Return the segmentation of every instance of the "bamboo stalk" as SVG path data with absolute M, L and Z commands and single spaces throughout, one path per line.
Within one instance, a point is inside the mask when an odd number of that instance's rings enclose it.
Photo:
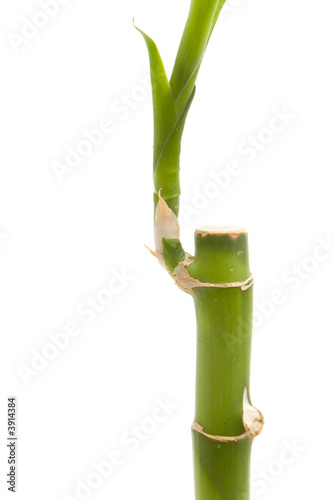
M 250 369 L 252 310 L 253 287 L 242 290 L 240 286 L 223 288 L 195 288 L 193 295 L 196 310 L 197 326 L 197 363 L 195 421 L 202 426 L 205 433 L 215 436 L 236 437 L 244 434 L 243 413 L 244 388 L 249 392 L 250 380 Z M 250 458 L 253 437 L 245 437 L 235 442 L 219 442 L 209 438 L 192 429 L 193 439 L 194 465 L 196 500 L 245 500 L 249 498 Z M 231 283 L 244 282 L 250 277 L 247 235 L 244 229 L 219 228 L 212 231 L 197 230 L 195 238 L 196 248 L 194 263 L 188 267 L 189 274 L 200 281 L 212 283 Z
M 180 230 L 178 220 L 180 189 L 179 177 L 181 142 L 185 121 L 194 97 L 195 83 L 208 42 L 225 0 L 192 0 L 189 14 L 178 52 L 170 81 L 166 77 L 163 63 L 155 43 L 141 30 L 149 52 L 151 73 L 154 117 L 154 155 L 153 159 L 155 251 L 150 251 L 168 271 L 178 286 L 193 297 L 196 311 L 197 325 L 197 363 L 195 420 L 192 426 L 195 488 L 196 500 L 249 500 L 250 490 L 250 462 L 251 448 L 254 437 L 260 433 L 263 425 L 262 413 L 251 405 L 249 392 L 250 386 L 250 367 L 252 323 L 253 280 L 249 267 L 247 231 L 243 228 L 231 227 L 205 227 L 195 231 L 195 257 L 184 252 L 179 237 Z

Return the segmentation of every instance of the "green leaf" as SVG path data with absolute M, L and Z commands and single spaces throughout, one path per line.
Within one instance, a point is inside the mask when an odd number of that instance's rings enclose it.
M 172 75 L 169 83 L 161 57 L 154 41 L 141 30 L 137 28 L 144 38 L 148 49 L 152 84 L 154 120 L 154 158 L 153 165 L 154 169 L 155 203 L 156 208 L 157 197 L 156 193 L 161 189 L 163 198 L 174 213 L 178 216 L 180 189 L 179 173 L 180 165 L 181 141 L 186 118 L 195 93 L 195 83 L 206 48 L 211 34 L 220 12 L 226 0 L 192 0 L 189 14 L 176 59 Z
M 169 83 L 162 60 L 155 42 L 139 28 L 135 28 L 141 33 L 145 40 L 149 54 L 153 101 L 154 123 L 154 164 L 159 156 L 166 140 L 178 119 L 178 115 Z
M 179 263 L 184 261 L 185 257 L 185 252 L 183 248 L 179 239 L 174 239 L 162 238 L 163 251 L 163 255 L 164 261 L 166 266 L 169 271 L 173 272 L 176 267 Z

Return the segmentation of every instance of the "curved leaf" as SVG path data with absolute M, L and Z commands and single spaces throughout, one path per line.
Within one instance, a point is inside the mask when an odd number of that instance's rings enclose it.
M 137 27 L 135 28 L 141 33 L 145 40 L 149 54 L 153 101 L 154 125 L 154 165 L 169 134 L 178 118 L 178 115 L 169 83 L 162 60 L 155 42 L 145 33 Z

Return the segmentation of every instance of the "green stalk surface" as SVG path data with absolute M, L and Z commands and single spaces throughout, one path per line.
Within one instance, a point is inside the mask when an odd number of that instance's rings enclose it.
M 253 286 L 244 291 L 239 287 L 232 288 L 195 288 L 194 296 L 197 324 L 197 359 L 195 421 L 203 426 L 204 432 L 216 436 L 238 436 L 245 432 L 242 419 L 244 387 L 249 391 L 250 381 L 250 363 L 251 347 Z M 196 500 L 249 500 L 250 482 L 250 459 L 252 439 L 246 438 L 237 442 L 218 443 L 192 430 Z M 247 234 L 242 234 L 236 238 L 231 238 L 228 234 L 203 236 L 199 232 L 196 236 L 196 250 L 194 263 L 188 268 L 189 274 L 203 282 L 216 283 L 244 282 L 249 276 Z

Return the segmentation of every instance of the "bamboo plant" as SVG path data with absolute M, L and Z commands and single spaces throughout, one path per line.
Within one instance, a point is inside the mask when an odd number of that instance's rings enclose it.
M 205 226 L 195 231 L 195 256 L 185 252 L 180 241 L 180 232 L 178 219 L 180 191 L 179 177 L 181 142 L 185 122 L 195 94 L 195 83 L 207 45 L 225 0 L 192 0 L 187 21 L 183 33 L 170 80 L 167 77 L 161 57 L 154 41 L 142 31 L 149 53 L 154 117 L 154 146 L 153 161 L 155 250 L 151 251 L 175 281 L 179 288 L 192 296 L 195 304 L 197 323 L 197 362 L 195 415 L 192 427 L 195 490 L 196 500 L 248 500 L 250 488 L 250 456 L 253 439 L 260 433 L 264 422 L 261 412 L 252 406 L 250 396 L 250 368 L 253 298 L 253 279 L 249 267 L 247 231 L 243 228 L 228 226 Z

